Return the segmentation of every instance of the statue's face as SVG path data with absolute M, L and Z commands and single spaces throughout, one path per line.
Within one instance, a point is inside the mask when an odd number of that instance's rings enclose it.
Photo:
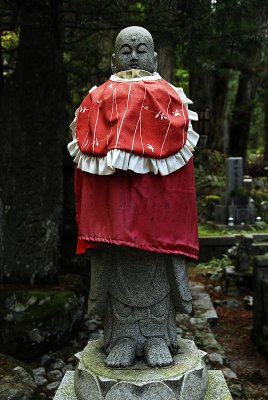
M 145 70 L 152 73 L 156 71 L 156 59 L 157 55 L 154 52 L 154 45 L 153 40 L 149 32 L 143 28 L 139 27 L 130 27 L 121 31 L 117 37 L 115 44 L 115 54 L 112 55 L 112 66 L 113 72 L 118 72 L 131 69 L 138 69 Z

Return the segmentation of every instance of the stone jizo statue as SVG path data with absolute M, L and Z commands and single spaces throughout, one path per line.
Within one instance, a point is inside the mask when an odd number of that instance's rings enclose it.
M 75 119 L 71 126 L 73 139 L 68 148 L 76 163 L 75 182 L 78 235 L 77 253 L 89 252 L 91 256 L 91 287 L 89 299 L 89 311 L 93 314 L 104 314 L 104 350 L 107 354 L 106 363 L 109 367 L 119 368 L 131 366 L 139 356 L 151 367 L 167 366 L 173 363 L 172 355 L 177 351 L 176 328 L 176 312 L 191 313 L 192 301 L 189 289 L 186 268 L 186 257 L 198 258 L 196 204 L 192 153 L 199 137 L 192 129 L 191 120 L 197 120 L 196 114 L 188 109 L 189 100 L 181 88 L 176 88 L 164 80 L 157 72 L 157 55 L 154 51 L 153 39 L 148 31 L 141 27 L 133 26 L 122 30 L 116 38 L 112 64 L 113 75 L 102 86 L 92 88 L 77 110 Z

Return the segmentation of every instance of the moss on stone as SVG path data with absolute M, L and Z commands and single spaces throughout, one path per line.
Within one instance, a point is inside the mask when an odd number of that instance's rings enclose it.
M 232 397 L 224 377 L 221 371 L 220 371 L 214 370 L 216 371 L 209 371 L 209 382 L 207 392 L 204 400 L 232 400 Z
M 185 371 L 193 369 L 204 369 L 204 362 L 203 360 L 206 353 L 200 350 L 198 350 L 192 341 L 184 339 L 179 340 L 180 353 L 174 357 L 175 361 L 174 365 L 168 366 L 170 367 L 152 368 L 148 367 L 144 362 L 137 362 L 132 366 L 128 368 L 116 369 L 110 368 L 106 366 L 105 361 L 106 356 L 102 350 L 103 343 L 102 338 L 93 342 L 89 342 L 89 343 L 82 353 L 78 355 L 86 369 L 89 369 L 98 376 L 108 377 L 115 380 L 136 381 L 142 380 L 143 381 L 158 381 L 159 379 L 163 380 L 163 376 L 168 380 L 185 373 Z
M 19 366 L 23 368 L 31 375 L 32 375 L 32 371 L 30 367 L 22 361 L 20 360 L 18 360 L 10 356 L 0 353 L 0 379 L 6 375 L 12 373 L 13 369 L 18 366 Z
M 10 322 L 13 320 L 18 322 L 22 320 L 26 323 L 33 320 L 44 320 L 62 311 L 62 309 L 67 304 L 77 304 L 77 297 L 72 291 L 62 291 L 35 289 L 30 290 L 12 289 L 2 289 L 0 293 L 0 318 Z M 19 307 L 16 308 L 16 304 L 21 305 L 26 307 L 25 310 L 19 311 Z M 33 304 L 29 303 L 29 299 L 34 299 L 35 298 L 36 300 Z M 6 318 L 8 314 L 13 314 L 14 318 Z
M 39 289 L 3 288 L 0 293 L 0 318 L 1 322 L 0 331 L 0 351 L 25 359 L 37 356 L 54 348 L 59 343 L 63 344 L 69 338 L 75 322 L 81 319 L 85 298 L 85 294 L 80 295 L 80 297 L 70 290 L 53 290 Z

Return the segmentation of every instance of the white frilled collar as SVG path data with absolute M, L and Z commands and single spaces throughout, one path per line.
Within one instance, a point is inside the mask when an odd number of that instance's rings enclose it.
M 120 77 L 115 74 L 111 75 L 111 76 L 109 79 L 116 82 L 120 82 L 135 81 L 154 81 L 162 79 L 162 77 L 158 74 L 160 73 L 155 72 L 151 75 L 144 76 L 140 77 L 137 77 L 129 79 L 123 78 Z

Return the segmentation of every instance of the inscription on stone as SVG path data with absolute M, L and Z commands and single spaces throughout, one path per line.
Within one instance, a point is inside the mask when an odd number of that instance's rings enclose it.
M 243 187 L 243 158 L 241 157 L 230 157 L 226 160 L 227 178 L 227 192 L 230 193 L 235 189 L 239 189 Z

